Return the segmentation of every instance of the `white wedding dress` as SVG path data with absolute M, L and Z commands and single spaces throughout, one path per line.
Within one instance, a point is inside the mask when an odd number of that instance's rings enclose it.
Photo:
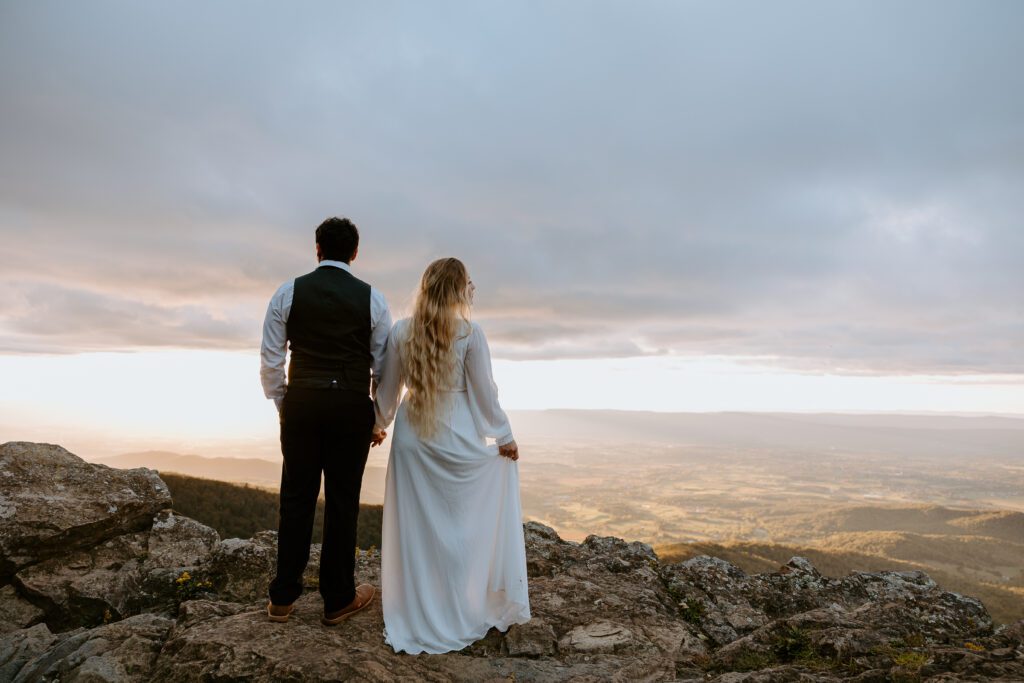
M 473 322 L 455 342 L 455 372 L 438 411 L 438 427 L 431 438 L 421 439 L 407 418 L 405 405 L 398 405 L 404 381 L 401 345 L 410 321 L 403 318 L 392 328 L 376 397 L 379 424 L 387 425 L 395 418 L 387 470 L 382 533 L 381 586 L 385 641 L 398 653 L 442 653 L 461 649 L 482 638 L 493 625 L 501 630 L 530 619 L 525 552 L 517 463 L 498 454 L 497 445 L 487 445 L 487 437 L 503 444 L 513 440 L 508 420 L 498 402 L 487 341 L 480 327 Z

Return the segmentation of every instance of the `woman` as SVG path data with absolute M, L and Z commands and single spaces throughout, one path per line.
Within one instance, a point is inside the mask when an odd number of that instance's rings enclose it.
M 460 260 L 446 257 L 430 264 L 423 275 L 412 317 L 398 321 L 391 331 L 376 400 L 379 429 L 396 419 L 387 473 L 383 521 L 381 582 L 385 641 L 398 653 L 441 653 L 461 649 L 482 638 L 493 625 L 501 630 L 530 619 L 517 465 L 518 451 L 507 417 L 498 403 L 487 342 L 480 327 L 468 319 L 475 288 Z M 399 397 L 403 386 L 408 390 L 399 407 Z M 486 438 L 496 439 L 497 446 L 487 446 Z

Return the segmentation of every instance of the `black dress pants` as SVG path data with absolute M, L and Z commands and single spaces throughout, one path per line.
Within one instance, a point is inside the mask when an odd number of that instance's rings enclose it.
M 367 395 L 341 390 L 288 388 L 281 410 L 281 443 L 283 458 L 280 504 L 277 573 L 269 588 L 270 599 L 276 605 L 289 605 L 302 594 L 302 574 L 308 562 L 317 500 L 320 492 L 321 472 L 324 480 L 325 506 L 322 550 L 319 574 L 319 588 L 327 612 L 339 610 L 355 598 L 354 565 L 361 482 L 370 445 L 375 418 L 372 400 Z

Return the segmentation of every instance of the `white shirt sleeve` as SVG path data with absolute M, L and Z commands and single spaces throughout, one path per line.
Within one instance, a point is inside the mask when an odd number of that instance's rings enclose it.
M 499 446 L 507 444 L 514 440 L 508 417 L 498 402 L 498 389 L 493 379 L 491 359 L 487 340 L 480 326 L 473 322 L 466 357 L 466 381 L 470 407 L 479 432 L 487 438 L 494 438 Z
M 370 349 L 372 358 L 371 369 L 371 396 L 376 395 L 376 387 L 381 380 L 388 337 L 392 327 L 392 317 L 384 295 L 375 288 L 371 287 L 371 328 Z
M 402 326 L 401 322 L 394 326 L 386 340 L 380 381 L 376 388 L 374 403 L 376 418 L 375 428 L 383 429 L 389 426 L 396 415 L 400 397 L 404 382 L 404 375 L 400 344 L 398 337 Z
M 260 376 L 265 396 L 269 399 L 273 399 L 278 408 L 286 390 L 286 376 L 285 365 L 287 346 L 287 330 L 286 325 L 294 295 L 294 279 L 281 285 L 270 300 L 264 322 L 261 349 L 261 361 Z

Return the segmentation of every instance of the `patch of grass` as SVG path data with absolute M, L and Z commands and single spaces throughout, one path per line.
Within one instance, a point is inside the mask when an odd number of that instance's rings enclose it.
M 923 647 L 927 644 L 925 636 L 922 633 L 918 632 L 907 635 L 903 639 L 907 647 L 915 648 L 919 648 Z
M 850 655 L 844 660 L 837 658 L 832 663 L 832 668 L 838 671 L 841 671 L 850 676 L 854 676 L 861 673 L 871 667 L 858 663 L 853 655 Z
M 871 646 L 867 653 L 872 656 L 879 656 L 890 655 L 894 652 L 896 647 L 900 647 L 902 645 L 902 641 L 894 640 L 888 644 Z
M 793 663 L 809 668 L 819 670 L 838 668 L 841 664 L 838 660 L 834 660 L 830 658 L 823 657 L 812 649 L 809 649 L 798 654 Z
M 890 658 L 895 666 L 889 674 L 893 683 L 920 683 L 921 679 L 921 670 L 928 661 L 930 657 L 925 653 L 913 651 L 890 652 Z
M 689 597 L 686 593 L 675 586 L 672 582 L 663 580 L 662 582 L 669 596 L 676 604 L 684 621 L 693 625 L 699 625 L 706 614 L 707 607 L 703 600 L 697 598 Z
M 826 657 L 821 655 L 812 644 L 810 632 L 797 626 L 786 625 L 775 633 L 770 641 L 771 652 L 778 662 L 796 664 L 808 668 L 820 670 L 841 668 L 848 665 L 836 658 Z
M 751 651 L 745 651 L 733 660 L 733 667 L 729 670 L 738 671 L 750 671 L 763 669 L 773 665 L 777 662 L 776 658 L 769 653 L 763 653 Z
M 705 653 L 700 653 L 692 656 L 690 661 L 697 667 L 703 670 L 708 671 L 714 668 L 714 661 L 712 657 Z M 677 665 L 677 675 L 679 672 L 679 665 Z
M 700 623 L 705 613 L 705 605 L 700 600 L 684 599 L 680 604 L 680 610 L 682 618 L 687 622 L 695 625 Z
M 804 630 L 796 626 L 786 625 L 774 634 L 770 643 L 771 651 L 780 662 L 789 663 L 799 659 L 809 659 L 818 656 L 811 646 L 809 634 Z
M 894 664 L 902 668 L 915 671 L 919 671 L 927 662 L 929 658 L 927 654 L 913 651 L 905 651 L 903 652 L 895 653 L 891 658 Z
M 918 650 L 904 649 L 908 646 L 914 647 L 912 643 L 925 643 L 924 637 L 919 634 L 913 634 L 906 637 L 892 640 L 889 644 L 873 647 L 871 653 L 875 655 L 887 656 L 894 666 L 890 673 L 891 680 L 897 683 L 915 683 L 921 680 L 920 671 L 930 659 L 930 654 Z

